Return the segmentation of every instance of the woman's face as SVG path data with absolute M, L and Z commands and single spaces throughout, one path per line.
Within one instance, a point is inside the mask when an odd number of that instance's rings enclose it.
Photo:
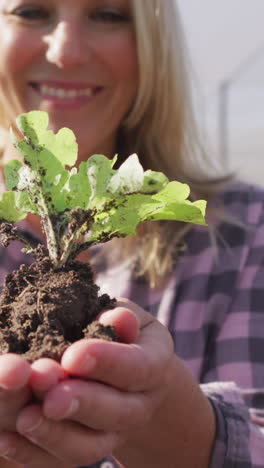
M 31 110 L 44 110 L 49 113 L 50 127 L 55 131 L 64 126 L 69 127 L 75 132 L 79 146 L 79 159 L 86 158 L 94 153 L 101 153 L 110 156 L 115 150 L 116 135 L 121 122 L 129 110 L 135 97 L 138 81 L 138 67 L 135 40 L 130 9 L 129 0 L 0 0 L 0 80 L 1 98 L 10 123 L 19 113 Z

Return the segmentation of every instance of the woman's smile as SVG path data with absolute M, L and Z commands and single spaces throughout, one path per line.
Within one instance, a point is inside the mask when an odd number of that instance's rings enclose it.
M 44 80 L 42 81 L 34 81 L 29 83 L 29 85 L 32 89 L 42 100 L 46 101 L 51 106 L 56 106 L 56 108 L 73 109 L 77 110 L 95 99 L 98 94 L 103 93 L 104 87 L 95 85 L 75 82 L 68 82 L 48 80 Z

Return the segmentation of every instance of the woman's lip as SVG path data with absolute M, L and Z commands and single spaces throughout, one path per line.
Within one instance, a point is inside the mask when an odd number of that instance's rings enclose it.
M 79 109 L 88 103 L 96 97 L 104 88 L 97 86 L 96 88 L 95 86 L 91 87 L 83 84 L 78 83 L 71 83 L 67 82 L 68 87 L 65 87 L 65 82 L 44 81 L 38 82 L 30 82 L 29 84 L 33 90 L 37 93 L 40 98 L 47 103 L 49 107 L 56 106 L 56 109 Z

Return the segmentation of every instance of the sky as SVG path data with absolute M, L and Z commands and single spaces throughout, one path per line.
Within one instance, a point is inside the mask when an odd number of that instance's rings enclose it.
M 177 0 L 185 29 L 186 37 L 199 86 L 204 98 L 203 107 L 201 114 L 205 115 L 203 125 L 208 135 L 212 154 L 221 158 L 219 131 L 219 84 L 225 80 L 229 83 L 228 102 L 228 151 L 229 167 L 237 171 L 245 179 L 264 185 L 264 16 L 264 0 Z
M 258 50 L 263 49 L 263 63 L 264 61 L 264 29 L 263 25 L 264 13 L 264 0 L 178 0 L 178 4 L 185 27 L 186 34 L 194 65 L 203 86 L 213 87 L 221 80 L 232 75 L 237 68 Z

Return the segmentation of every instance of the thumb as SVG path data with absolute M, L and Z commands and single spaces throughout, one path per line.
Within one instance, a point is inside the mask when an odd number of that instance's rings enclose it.
M 117 334 L 121 342 L 129 344 L 130 343 L 134 343 L 137 339 L 139 334 L 140 326 L 139 320 L 135 312 L 134 312 L 130 302 L 127 304 L 122 301 L 117 301 L 117 306 L 113 309 L 102 313 L 99 317 L 99 323 L 105 326 L 114 326 Z

